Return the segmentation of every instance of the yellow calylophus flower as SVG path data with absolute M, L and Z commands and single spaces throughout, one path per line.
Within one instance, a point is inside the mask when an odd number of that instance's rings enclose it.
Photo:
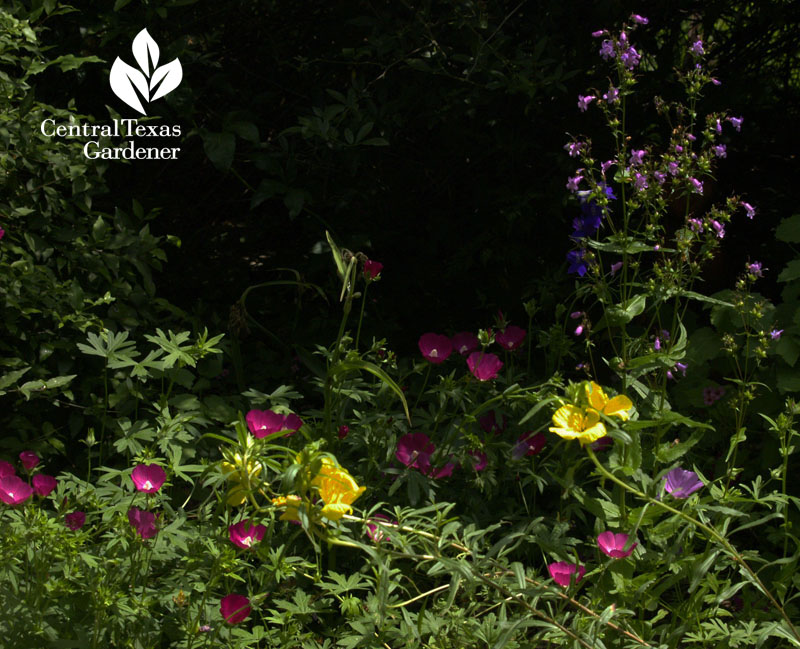
M 276 507 L 281 508 L 285 507 L 286 511 L 279 517 L 279 520 L 290 521 L 295 521 L 299 522 L 299 515 L 298 508 L 302 503 L 302 499 L 296 495 L 291 495 L 287 496 L 280 496 L 272 499 L 271 502 Z
M 594 442 L 607 434 L 605 426 L 600 420 L 599 412 L 591 408 L 585 411 L 575 406 L 567 404 L 561 407 L 554 413 L 552 420 L 555 426 L 548 429 L 566 439 L 576 439 L 583 445 Z
M 322 515 L 330 520 L 339 520 L 346 514 L 352 513 L 352 503 L 365 492 L 366 487 L 359 487 L 347 470 L 335 464 L 331 459 L 326 457 L 322 459 L 322 466 L 319 472 L 311 482 L 311 485 L 317 487 L 320 497 L 324 504 L 322 508 Z
M 591 407 L 597 411 L 607 416 L 617 416 L 624 421 L 630 418 L 628 411 L 633 408 L 633 404 L 629 398 L 623 395 L 619 395 L 609 399 L 604 392 L 601 386 L 592 381 L 586 384 L 586 397 Z

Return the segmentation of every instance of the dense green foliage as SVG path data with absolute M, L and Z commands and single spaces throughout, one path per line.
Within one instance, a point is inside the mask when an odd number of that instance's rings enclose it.
M 277 2 L 118 1 L 86 12 L 55 0 L 2 2 L 0 40 L 0 229 L 0 400 L 0 622 L 3 647 L 476 647 L 798 647 L 798 492 L 790 477 L 796 460 L 800 343 L 800 215 L 792 215 L 792 159 L 800 72 L 792 38 L 800 18 L 791 2 L 670 3 L 636 19 L 627 3 L 606 3 L 579 12 L 568 3 L 324 3 L 289 7 Z M 41 123 L 99 125 L 134 116 L 109 90 L 109 69 L 145 25 L 161 47 L 161 62 L 180 58 L 184 79 L 140 123 L 181 125 L 179 160 L 125 162 L 86 159 L 82 139 L 47 136 Z M 457 332 L 469 332 L 468 352 L 449 348 Z

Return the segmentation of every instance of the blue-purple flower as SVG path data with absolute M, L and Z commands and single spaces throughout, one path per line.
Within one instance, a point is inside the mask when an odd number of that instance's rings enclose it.
M 611 58 L 615 58 L 616 54 L 614 47 L 613 41 L 607 39 L 602 41 L 601 48 L 599 52 L 601 57 L 605 60 L 607 60 Z
M 702 488 L 704 485 L 695 472 L 676 468 L 669 472 L 666 476 L 664 484 L 666 491 L 675 498 L 683 499 L 687 498 L 693 493 Z
M 742 200 L 741 204 L 745 209 L 747 218 L 748 218 L 752 220 L 754 218 L 756 211 L 754 207 L 748 203 L 743 201 Z
M 643 157 L 647 154 L 646 150 L 643 149 L 639 150 L 632 150 L 630 156 L 630 164 L 634 165 L 643 164 Z
M 635 175 L 635 179 L 634 186 L 637 191 L 642 191 L 646 190 L 649 186 L 647 180 L 647 176 L 637 172 Z
M 726 145 L 722 144 L 718 145 L 714 145 L 713 148 L 715 156 L 721 158 L 727 158 Z
M 584 262 L 585 250 L 581 249 L 569 251 L 566 256 L 569 265 L 568 270 L 568 274 L 578 274 L 581 278 L 585 275 L 588 269 L 588 265 L 585 260 Z
M 727 119 L 733 126 L 738 133 L 741 129 L 741 126 L 743 121 L 743 117 L 728 117 Z
M 586 111 L 590 103 L 596 99 L 596 97 L 592 95 L 583 96 L 579 95 L 578 98 L 578 106 L 581 111 L 584 112 Z
M 639 24 L 646 25 L 649 23 L 649 19 L 643 16 L 636 14 L 632 14 L 631 18 L 635 23 Z
M 774 329 L 770 331 L 770 336 L 773 341 L 776 341 L 780 339 L 782 334 L 785 330 L 780 330 Z

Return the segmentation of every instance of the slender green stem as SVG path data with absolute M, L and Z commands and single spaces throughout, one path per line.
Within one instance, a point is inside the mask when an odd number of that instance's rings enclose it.
M 370 281 L 367 281 L 364 287 L 361 300 L 361 305 L 354 347 L 357 351 L 358 349 L 359 343 L 366 301 L 367 289 L 369 285 Z

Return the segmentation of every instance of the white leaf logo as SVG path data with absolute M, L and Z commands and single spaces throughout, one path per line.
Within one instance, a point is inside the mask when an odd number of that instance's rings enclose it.
M 139 69 L 134 68 L 117 57 L 111 69 L 109 82 L 112 90 L 122 101 L 135 110 L 146 115 L 142 100 L 147 104 L 164 96 L 176 88 L 182 80 L 182 68 L 178 58 L 158 68 L 158 63 L 160 51 L 158 45 L 144 28 L 135 38 L 132 44 L 132 50 Z

